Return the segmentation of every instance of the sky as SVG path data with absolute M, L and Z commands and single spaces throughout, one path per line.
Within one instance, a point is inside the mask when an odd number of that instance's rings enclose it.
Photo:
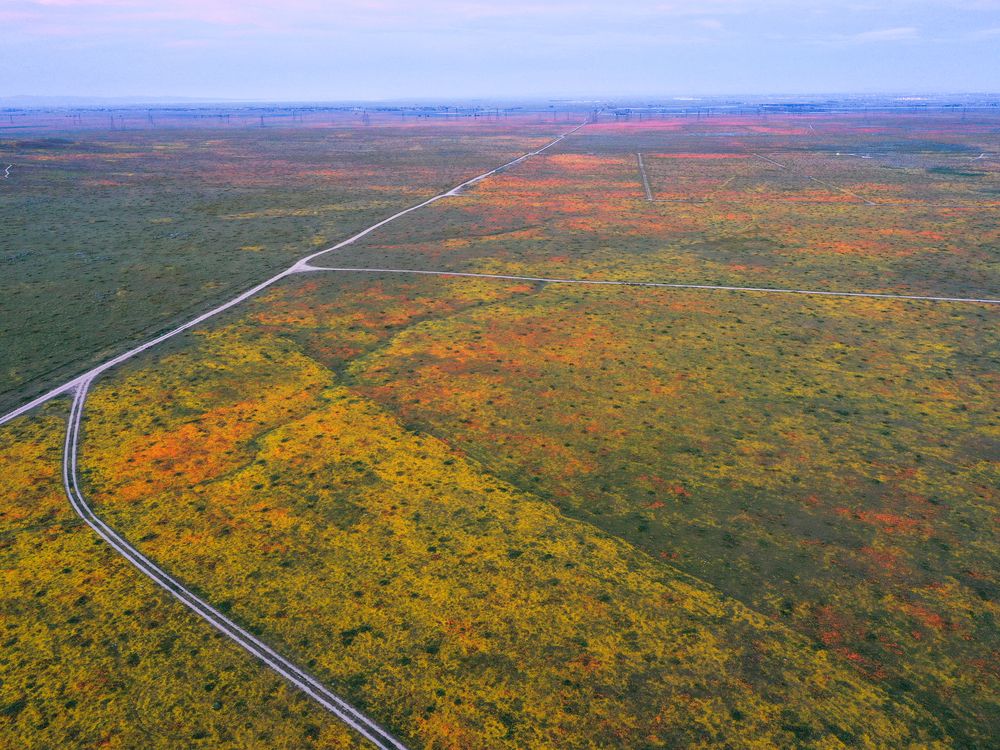
M 1000 88 L 1000 0 L 706 0 L 673 2 L 658 0 L 227 0 L 0 0 L 0 96 L 179 97 L 240 100 L 311 101 L 548 97 L 636 97 L 735 94 L 999 92 Z

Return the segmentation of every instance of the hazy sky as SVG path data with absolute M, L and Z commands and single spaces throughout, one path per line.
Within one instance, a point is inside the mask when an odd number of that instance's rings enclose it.
M 297 100 L 378 99 L 406 97 L 473 97 L 910 91 L 917 92 L 1000 91 L 1000 0 L 709 0 L 672 2 L 655 0 L 263 0 L 0 0 L 0 97 L 19 94 L 98 96 L 147 95 Z

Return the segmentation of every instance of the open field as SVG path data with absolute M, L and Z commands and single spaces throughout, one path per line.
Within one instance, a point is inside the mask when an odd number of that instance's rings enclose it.
M 1000 729 L 998 506 L 1000 305 L 833 297 L 313 270 L 285 277 L 252 299 L 100 376 L 87 398 L 79 456 L 83 492 L 100 517 L 165 570 L 415 748 L 988 747 Z M 736 117 L 592 123 L 545 151 L 312 261 L 314 267 L 362 267 L 1000 299 L 997 256 L 998 118 L 949 114 Z M 59 484 L 62 403 L 0 427 L 0 460 L 14 478 L 4 496 L 6 608 L 18 614 L 12 680 L 3 682 L 3 725 L 37 746 L 113 724 L 115 742 L 128 747 L 136 721 L 120 701 L 132 691 L 159 691 L 146 730 L 161 740 L 172 731 L 214 745 L 354 746 L 341 726 L 148 584 L 72 518 Z M 279 150 L 306 138 L 309 163 L 338 137 L 376 149 L 343 172 L 349 184 L 387 196 L 323 228 L 324 244 L 269 242 L 266 264 L 236 268 L 228 296 L 306 254 L 551 139 L 551 122 L 486 127 L 457 145 L 432 125 L 414 130 L 427 143 L 412 160 L 378 151 L 404 134 L 305 129 L 257 146 Z M 93 678 L 53 674 L 49 652 L 62 649 L 79 675 L 114 674 L 110 702 L 59 712 L 67 692 Z M 245 229 L 313 233 L 312 218 L 282 210 Z M 85 598 L 83 619 L 65 623 L 53 609 L 71 593 Z M 104 277 L 83 277 L 86 291 L 126 275 L 110 265 Z M 216 214 L 197 229 L 199 246 L 226 221 Z M 39 620 L 49 627 L 45 644 L 32 642 L 26 629 Z M 207 268 L 183 273 L 230 273 L 224 253 Z M 118 352 L 140 329 L 101 340 Z M 226 294 L 187 298 L 196 310 Z M 191 170 L 207 182 L 212 160 Z M 323 183 L 306 192 L 320 205 Z
M 0 409 L 6 411 L 26 395 L 35 395 L 117 352 L 234 295 L 303 256 L 551 139 L 563 125 L 512 118 L 502 122 L 451 122 L 439 126 L 414 123 L 357 127 L 354 119 L 331 126 L 277 131 L 263 129 L 30 132 L 7 138 L 0 130 L 0 162 L 14 162 L 9 178 L 0 183 L 0 222 L 5 228 L 0 257 L 5 279 L 0 305 Z
M 524 490 L 482 471 L 461 446 L 407 428 L 360 393 L 341 387 L 335 371 L 347 345 L 377 351 L 397 328 L 467 308 L 494 315 L 530 290 L 440 281 L 321 281 L 310 278 L 262 303 L 249 320 L 214 329 L 155 367 L 131 366 L 92 394 L 85 423 L 88 491 L 101 514 L 151 555 L 303 661 L 315 669 L 418 746 L 591 747 L 686 744 L 723 741 L 735 713 L 747 742 L 780 743 L 796 735 L 843 740 L 879 726 L 883 741 L 935 736 L 935 722 L 904 699 L 899 703 L 819 656 L 799 637 L 595 527 L 562 515 L 529 484 Z M 295 346 L 296 312 L 308 337 L 316 315 L 334 336 Z M 715 664 L 726 664 L 716 691 L 704 684 Z M 849 685 L 850 700 L 841 700 L 833 684 Z M 476 393 L 460 398 L 475 415 Z M 333 356 L 304 354 L 325 344 Z M 672 705 L 677 695 L 691 696 L 692 705 Z M 247 402 L 247 389 L 261 396 Z
M 0 746 L 14 748 L 95 747 L 122 748 L 173 748 L 182 745 L 227 748 L 315 747 L 355 749 L 363 745 L 317 707 L 235 647 L 201 627 L 94 536 L 69 509 L 59 476 L 66 404 L 54 404 L 39 415 L 6 426 L 0 436 L 0 571 L 0 613 L 3 623 Z
M 755 135 L 725 133 L 721 139 L 656 128 L 656 124 L 590 126 L 556 147 L 548 159 L 532 161 L 456 201 L 438 205 L 326 261 L 327 265 L 443 269 L 558 277 L 566 276 L 731 285 L 953 295 L 967 297 L 986 296 L 1000 288 L 995 249 L 1000 239 L 1000 155 L 993 135 L 993 159 L 968 160 L 990 146 L 990 137 L 974 127 L 965 139 L 896 126 L 881 136 L 896 158 L 923 166 L 891 169 L 859 158 L 848 161 L 834 154 L 874 146 L 868 134 L 858 146 L 846 120 L 809 129 L 770 120 Z M 809 164 L 802 173 L 822 175 L 829 188 L 752 155 L 771 154 L 790 163 L 798 151 Z M 932 173 L 947 159 L 975 173 L 974 177 L 943 177 Z M 653 195 L 677 202 L 646 201 L 636 154 L 642 152 Z M 870 205 L 836 188 L 884 202 Z M 934 181 L 933 200 L 928 200 L 926 181 Z

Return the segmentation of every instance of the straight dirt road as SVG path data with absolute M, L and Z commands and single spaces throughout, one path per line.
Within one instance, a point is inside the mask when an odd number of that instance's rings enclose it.
M 1000 305 L 1000 298 L 975 298 L 911 295 L 875 292 L 859 292 L 845 291 L 714 285 L 644 281 L 544 277 L 431 270 L 372 268 L 325 267 L 303 263 L 299 270 L 353 273 L 376 273 L 428 275 L 446 277 L 474 278 L 534 282 L 550 284 L 574 284 L 721 291 L 822 296 L 830 297 L 867 298 L 932 302 L 969 303 Z

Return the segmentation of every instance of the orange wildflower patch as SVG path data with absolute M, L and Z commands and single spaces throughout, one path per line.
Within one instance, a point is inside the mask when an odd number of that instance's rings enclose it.
M 648 155 L 660 159 L 684 159 L 707 160 L 712 160 L 735 159 L 739 160 L 751 158 L 751 155 L 744 153 L 708 153 L 704 152 L 690 153 L 666 152 L 653 153 Z

